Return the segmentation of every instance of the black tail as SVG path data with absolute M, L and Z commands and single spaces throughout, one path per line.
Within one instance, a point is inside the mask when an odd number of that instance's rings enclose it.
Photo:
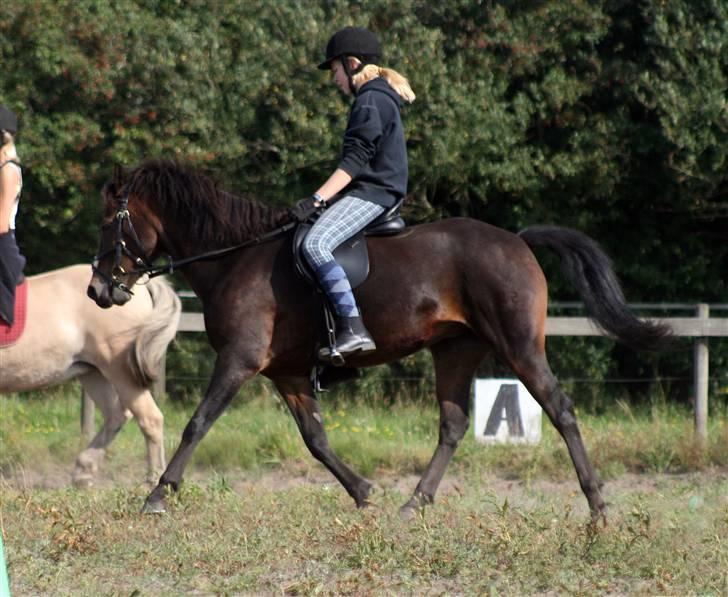
M 559 255 L 563 272 L 576 287 L 584 303 L 588 315 L 608 334 L 637 350 L 662 350 L 669 346 L 673 338 L 670 328 L 663 324 L 638 319 L 628 308 L 619 282 L 610 259 L 593 239 L 575 230 L 553 226 L 535 226 L 519 231 L 519 236 L 530 246 L 541 246 L 551 249 Z

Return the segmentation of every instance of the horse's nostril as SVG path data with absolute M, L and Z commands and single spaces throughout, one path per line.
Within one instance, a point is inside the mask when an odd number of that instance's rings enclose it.
M 109 308 L 112 304 L 110 296 L 104 285 L 100 285 L 91 281 L 87 288 L 87 296 L 97 304 L 100 308 Z

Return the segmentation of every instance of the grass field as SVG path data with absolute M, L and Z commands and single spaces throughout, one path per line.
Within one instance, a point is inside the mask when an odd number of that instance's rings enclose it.
M 130 422 L 114 443 L 98 486 L 82 492 L 69 487 L 70 472 L 79 447 L 78 394 L 66 388 L 44 397 L 6 397 L 0 404 L 0 517 L 13 595 L 342 594 L 563 594 L 728 595 L 728 428 L 725 413 L 712 413 L 709 444 L 703 451 L 693 439 L 690 411 L 664 405 L 633 411 L 624 403 L 602 417 L 579 416 L 586 444 L 606 483 L 604 493 L 610 505 L 609 526 L 595 530 L 588 523 L 587 508 L 561 440 L 546 422 L 543 441 L 538 447 L 482 447 L 468 434 L 445 478 L 436 504 L 413 522 L 400 522 L 396 510 L 409 496 L 437 441 L 437 412 L 433 407 L 321 404 L 333 446 L 347 462 L 379 484 L 374 507 L 360 511 L 333 478 L 308 455 L 289 414 L 270 397 L 251 400 L 226 412 L 199 447 L 182 490 L 172 501 L 168 515 L 148 517 L 137 514 L 149 488 L 142 485 L 144 449 L 139 430 Z M 168 455 L 172 453 L 190 411 L 165 405 Z

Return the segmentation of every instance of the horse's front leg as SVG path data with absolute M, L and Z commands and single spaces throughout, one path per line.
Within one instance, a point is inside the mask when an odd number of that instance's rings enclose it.
M 368 506 L 372 484 L 353 471 L 339 459 L 330 447 L 324 427 L 319 405 L 313 394 L 310 381 L 306 378 L 290 378 L 282 379 L 278 378 L 273 380 L 278 390 L 286 402 L 298 426 L 304 441 L 312 455 L 329 469 L 355 501 L 358 508 Z
M 147 513 L 161 513 L 166 511 L 165 498 L 168 488 L 177 492 L 185 469 L 194 449 L 220 415 L 230 403 L 244 382 L 258 372 L 258 368 L 241 366 L 241 362 L 246 362 L 239 355 L 231 351 L 218 355 L 210 382 L 205 395 L 183 432 L 181 441 L 174 455 L 155 488 L 146 499 L 142 512 Z

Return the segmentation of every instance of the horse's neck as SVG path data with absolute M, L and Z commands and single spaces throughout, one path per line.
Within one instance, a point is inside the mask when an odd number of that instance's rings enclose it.
M 177 257 L 187 257 L 213 250 L 222 249 L 234 246 L 257 239 L 275 230 L 290 221 L 289 210 L 277 207 L 272 207 L 259 201 L 240 198 L 226 193 L 226 198 L 219 202 L 214 209 L 197 214 L 191 214 L 190 218 L 197 216 L 199 227 L 177 224 L 179 214 L 164 211 L 157 216 L 161 221 L 175 224 L 170 228 L 165 226 L 167 234 L 173 236 L 166 244 L 171 245 L 169 252 Z
M 205 260 L 191 263 L 179 270 L 193 291 L 205 307 L 219 299 L 222 293 L 231 283 L 236 285 L 236 293 L 240 295 L 241 300 L 245 300 L 242 295 L 249 293 L 257 294 L 259 290 L 257 283 L 247 284 L 242 282 L 240 277 L 261 282 L 271 276 L 264 275 L 262 280 L 258 276 L 267 269 L 272 269 L 275 257 L 280 252 L 281 241 L 272 241 L 255 247 L 243 248 L 229 256 L 218 259 Z M 241 261 L 244 265 L 241 269 Z
M 173 261 L 192 258 L 213 251 L 244 245 L 275 231 L 291 220 L 287 209 L 273 207 L 261 202 L 228 196 L 235 203 L 223 207 L 222 217 L 207 215 L 209 230 L 203 230 L 202 236 L 207 238 L 198 239 L 189 229 L 179 225 L 166 226 L 161 243 L 162 252 L 170 255 Z M 206 259 L 186 265 L 181 271 L 197 295 L 201 298 L 210 294 L 221 277 L 226 274 L 224 263 L 217 259 Z M 177 222 L 177 216 L 160 210 L 155 216 L 162 222 L 173 223 Z
M 290 221 L 289 211 L 285 209 L 274 207 L 258 201 L 248 201 L 243 202 L 244 207 L 243 211 L 248 213 L 247 221 L 241 227 L 242 240 L 253 240 L 271 232 Z
M 181 270 L 185 279 L 198 298 L 205 304 L 213 293 L 215 285 L 219 276 L 218 269 L 212 261 L 205 264 L 199 263 L 193 263 Z

